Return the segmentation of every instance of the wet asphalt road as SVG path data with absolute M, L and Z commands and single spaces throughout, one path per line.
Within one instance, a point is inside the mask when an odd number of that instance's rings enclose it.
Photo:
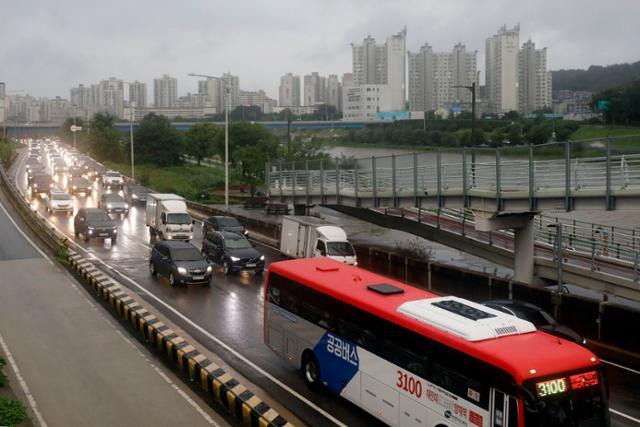
M 329 418 L 310 407 L 311 402 L 341 423 L 352 426 L 374 426 L 382 424 L 362 410 L 338 397 L 322 391 L 313 391 L 306 387 L 300 373 L 271 352 L 263 343 L 263 300 L 264 278 L 247 273 L 234 276 L 225 276 L 220 269 L 215 270 L 211 287 L 198 286 L 171 288 L 165 279 L 151 277 L 148 268 L 150 246 L 149 233 L 145 223 L 145 206 L 133 206 L 127 218 L 112 216 L 118 226 L 118 242 L 112 246 L 109 241 L 92 240 L 86 244 L 82 238 L 75 238 L 73 232 L 73 216 L 61 213 L 49 216 L 45 210 L 43 201 L 31 197 L 32 206 L 49 219 L 51 224 L 67 235 L 75 248 L 104 262 L 114 276 L 210 349 L 224 359 L 235 369 L 259 386 L 300 418 L 312 425 L 323 426 L 332 424 Z M 640 418 L 640 372 L 636 374 L 608 365 L 612 408 L 636 418 Z M 95 207 L 102 190 L 95 182 L 93 195 L 75 197 L 76 210 L 81 207 Z M 278 251 L 258 243 L 257 249 L 265 255 L 267 264 L 280 259 Z M 262 370 L 258 371 L 216 342 L 211 336 L 220 340 Z M 192 244 L 200 248 L 202 235 L 200 224 L 196 222 Z M 639 425 L 620 416 L 612 414 L 614 425 Z M 303 397 L 298 398 L 269 379 L 266 372 Z M 16 177 L 19 186 L 26 194 L 26 174 L 21 169 Z

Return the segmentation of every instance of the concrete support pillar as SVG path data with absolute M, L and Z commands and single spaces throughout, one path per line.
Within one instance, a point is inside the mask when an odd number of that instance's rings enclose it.
M 529 219 L 524 227 L 514 229 L 514 279 L 519 282 L 530 283 L 534 283 L 534 224 L 533 217 L 529 217 Z
M 474 211 L 475 219 L 475 230 L 489 232 L 500 230 L 509 229 L 514 229 L 514 280 L 526 283 L 534 283 L 534 219 L 535 212 L 510 213 L 509 214 L 490 212 Z

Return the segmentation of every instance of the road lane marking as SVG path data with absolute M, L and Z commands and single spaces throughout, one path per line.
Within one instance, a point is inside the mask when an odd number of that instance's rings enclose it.
M 601 361 L 605 363 L 616 367 L 621 369 L 626 370 L 635 374 L 640 375 L 640 371 L 618 364 L 613 362 L 602 359 L 600 359 Z
M 633 417 L 623 413 L 614 409 L 610 408 L 610 412 L 617 415 L 634 422 L 640 424 L 640 419 L 636 418 Z
M 90 259 L 99 263 L 108 269 L 116 273 L 173 313 L 205 336 L 213 341 L 247 365 L 280 387 L 335 424 L 342 427 L 346 427 L 346 425 L 315 404 L 251 361 L 240 353 L 224 342 L 210 333 L 171 305 L 160 298 L 128 276 L 110 265 L 85 248 L 74 241 L 70 240 L 72 244 L 76 245 L 79 249 L 88 254 Z
M 47 427 L 47 424 L 42 415 L 38 409 L 36 401 L 34 397 L 31 393 L 29 388 L 21 374 L 19 369 L 10 351 L 1 334 L 0 335 L 0 346 L 9 363 L 17 378 L 22 390 L 25 395 L 38 422 L 41 427 Z

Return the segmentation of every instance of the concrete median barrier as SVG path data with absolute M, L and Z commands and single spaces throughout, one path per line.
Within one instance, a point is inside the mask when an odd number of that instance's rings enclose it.
M 268 427 L 293 426 L 287 420 L 218 365 L 208 359 L 197 348 L 171 329 L 128 294 L 123 286 L 100 270 L 91 262 L 69 248 L 69 257 L 71 270 L 90 287 L 92 291 L 110 307 L 114 316 L 126 322 L 144 343 L 163 358 L 216 403 L 221 405 L 246 425 L 258 427 Z

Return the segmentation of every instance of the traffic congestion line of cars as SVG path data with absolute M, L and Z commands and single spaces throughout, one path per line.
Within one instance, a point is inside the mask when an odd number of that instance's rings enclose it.
M 30 142 L 25 167 L 29 191 L 32 197 L 44 197 L 45 210 L 51 215 L 61 212 L 71 215 L 75 211 L 74 196 L 90 196 L 94 193 L 93 182 L 99 182 L 103 190 L 95 208 L 86 207 L 78 209 L 73 221 L 74 235 L 88 242 L 93 239 L 110 239 L 112 245 L 118 241 L 118 226 L 109 215 L 116 214 L 127 217 L 133 205 L 145 205 L 146 224 L 149 228 L 152 246 L 149 259 L 149 269 L 152 276 L 165 276 L 171 286 L 210 283 L 214 264 L 219 265 L 225 275 L 249 271 L 261 276 L 266 267 L 265 256 L 247 239 L 249 232 L 236 218 L 227 216 L 211 216 L 202 221 L 202 241 L 200 249 L 192 244 L 194 221 L 188 212 L 185 200 L 178 195 L 152 193 L 147 187 L 127 182 L 121 174 L 107 169 L 87 156 L 51 140 Z M 355 253 L 343 230 L 313 217 L 283 217 L 280 253 L 289 257 L 329 257 L 344 263 L 357 265 Z M 583 337 L 555 320 L 552 316 L 530 303 L 508 300 L 484 301 L 486 306 L 532 322 L 540 330 L 582 344 L 586 342 Z

